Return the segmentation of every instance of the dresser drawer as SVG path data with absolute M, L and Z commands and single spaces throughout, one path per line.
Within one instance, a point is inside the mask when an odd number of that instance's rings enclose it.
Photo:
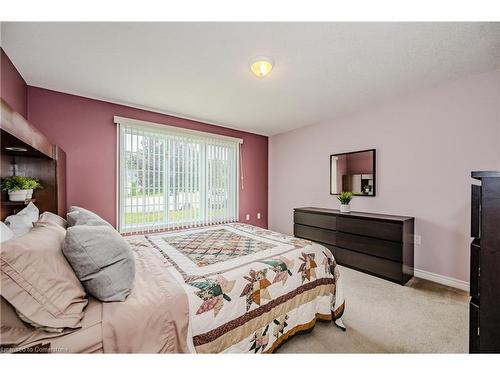
M 353 250 L 367 254 L 384 258 L 399 262 L 402 262 L 402 244 L 390 241 L 381 240 L 379 239 L 350 234 L 339 232 L 337 232 L 336 245 L 346 249 Z
M 336 241 L 336 232 L 324 229 L 313 227 L 298 224 L 294 224 L 294 235 L 297 237 L 305 238 L 313 241 L 320 242 L 328 244 L 335 245 Z
M 349 267 L 375 275 L 383 277 L 401 283 L 403 278 L 402 271 L 402 265 L 399 263 L 383 259 L 352 251 L 335 246 L 327 246 L 332 252 L 338 264 Z
M 479 287 L 480 283 L 479 284 L 480 276 L 480 242 L 476 239 L 471 243 L 470 250 L 471 251 L 470 258 L 470 295 L 473 299 L 478 300 L 480 293 Z
M 402 224 L 398 223 L 391 223 L 379 221 L 359 219 L 340 216 L 337 219 L 337 230 L 343 232 L 368 236 L 398 242 L 402 242 Z
M 336 216 L 310 213 L 294 211 L 294 223 L 317 227 L 332 230 L 336 230 Z

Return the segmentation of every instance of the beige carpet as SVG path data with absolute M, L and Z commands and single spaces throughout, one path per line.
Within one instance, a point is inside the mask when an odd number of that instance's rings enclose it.
M 297 335 L 283 345 L 276 353 L 456 353 L 468 353 L 468 295 L 461 291 L 424 280 L 414 278 L 405 287 L 343 267 L 341 271 L 343 277 L 346 302 L 346 309 L 343 319 L 348 331 L 343 332 L 332 324 L 318 323 L 310 334 Z

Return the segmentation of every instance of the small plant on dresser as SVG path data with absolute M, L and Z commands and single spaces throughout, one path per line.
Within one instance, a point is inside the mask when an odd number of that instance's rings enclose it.
M 340 202 L 341 204 L 340 208 L 340 212 L 345 213 L 349 213 L 350 211 L 350 203 L 353 197 L 353 193 L 351 192 L 343 192 L 337 196 L 337 198 Z

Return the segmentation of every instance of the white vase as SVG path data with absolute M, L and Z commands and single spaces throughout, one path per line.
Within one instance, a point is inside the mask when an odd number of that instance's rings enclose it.
M 27 190 L 26 198 L 27 200 L 32 199 L 33 191 L 33 189 L 27 189 L 26 192 Z
M 21 201 L 25 201 L 27 198 L 27 190 L 10 191 L 9 189 L 8 193 L 10 202 L 11 201 L 15 201 L 16 202 Z
M 340 212 L 343 213 L 349 213 L 350 211 L 350 204 L 341 204 L 340 207 Z

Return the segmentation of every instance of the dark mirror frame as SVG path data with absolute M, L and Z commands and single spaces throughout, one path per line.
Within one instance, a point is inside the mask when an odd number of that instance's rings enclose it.
M 372 151 L 373 153 L 373 193 L 372 195 L 362 194 L 353 194 L 353 196 L 360 197 L 375 197 L 376 195 L 376 149 L 365 149 L 367 150 L 362 150 L 335 154 L 331 154 L 330 157 L 330 172 L 329 170 L 330 180 L 329 184 L 330 186 L 330 195 L 338 195 L 341 193 L 332 193 L 332 161 L 333 157 L 338 156 L 358 153 Z

